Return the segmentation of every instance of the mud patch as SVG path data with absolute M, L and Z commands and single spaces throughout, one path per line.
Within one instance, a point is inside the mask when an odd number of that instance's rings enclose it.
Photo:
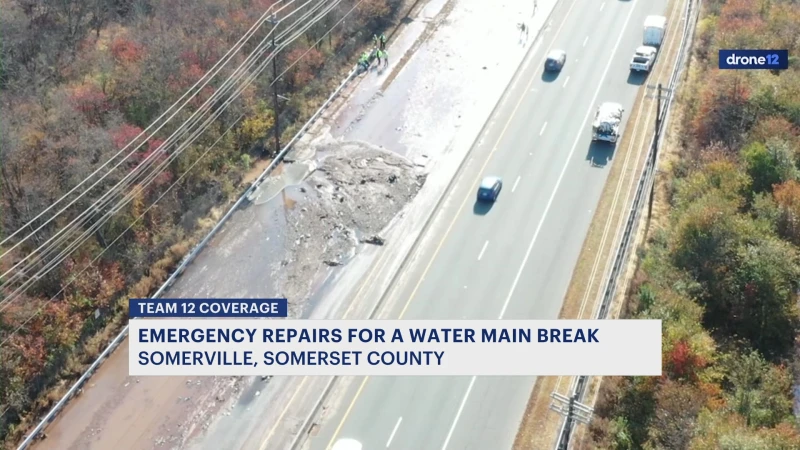
M 397 154 L 363 142 L 341 142 L 328 137 L 313 142 L 313 153 L 317 156 L 316 169 L 301 183 L 286 188 L 277 197 L 281 198 L 282 211 L 286 219 L 285 257 L 273 265 L 272 274 L 283 295 L 292 300 L 292 305 L 306 309 L 310 307 L 305 300 L 329 277 L 333 269 L 343 265 L 354 256 L 359 245 L 371 245 L 363 242 L 377 236 L 417 193 L 424 183 L 426 177 L 412 162 Z M 292 316 L 303 316 L 303 310 L 294 309 Z

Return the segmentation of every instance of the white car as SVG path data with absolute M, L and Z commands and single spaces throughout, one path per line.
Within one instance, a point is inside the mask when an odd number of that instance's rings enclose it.
M 343 438 L 338 440 L 333 446 L 330 450 L 362 450 L 363 446 L 360 442 L 354 439 Z

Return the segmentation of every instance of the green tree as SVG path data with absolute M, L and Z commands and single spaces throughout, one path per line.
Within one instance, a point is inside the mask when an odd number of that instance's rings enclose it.
M 725 295 L 731 302 L 713 303 L 727 304 L 727 330 L 746 338 L 767 356 L 780 356 L 791 348 L 793 337 L 798 326 L 798 313 L 796 304 L 795 291 L 800 275 L 796 250 L 790 245 L 774 237 L 765 237 L 755 244 L 750 244 L 740 247 L 735 262 L 725 281 Z
M 672 204 L 680 210 L 685 210 L 695 202 L 707 195 L 713 195 L 717 199 L 739 207 L 743 206 L 743 194 L 750 188 L 751 178 L 730 159 L 719 158 L 694 170 L 687 177 L 675 180 L 675 192 Z
M 773 139 L 764 144 L 759 142 L 754 142 L 743 148 L 741 155 L 748 173 L 753 181 L 753 189 L 755 193 L 766 192 L 771 192 L 774 185 L 790 180 L 798 179 L 798 172 L 793 160 L 792 150 L 785 141 Z
M 722 359 L 725 370 L 725 379 L 730 385 L 728 397 L 731 410 L 744 418 L 747 425 L 755 428 L 766 427 L 774 427 L 792 416 L 792 401 L 791 392 L 792 380 L 790 372 L 781 366 L 772 366 L 755 350 L 747 352 L 737 353 L 727 355 Z

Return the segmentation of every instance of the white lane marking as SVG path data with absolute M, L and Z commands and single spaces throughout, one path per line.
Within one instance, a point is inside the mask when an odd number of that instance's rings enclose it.
M 539 135 L 541 136 L 544 132 L 546 128 L 547 124 L 547 122 L 545 122 L 541 130 L 540 131 Z
M 584 46 L 587 44 L 589 37 L 590 36 L 586 36 L 585 40 L 583 42 L 582 46 L 586 47 Z
M 521 178 L 521 176 L 518 176 L 512 188 L 512 193 L 514 192 Z
M 525 266 L 530 257 L 533 248 L 562 181 L 582 135 L 579 131 L 574 142 L 552 192 L 542 216 L 537 227 L 513 282 L 510 290 L 497 320 L 502 320 L 520 279 Z M 631 7 L 609 58 L 605 69 L 601 77 L 596 90 L 591 101 L 589 103 L 590 105 L 579 129 L 583 130 L 593 110 L 598 96 L 609 71 L 615 55 L 618 49 L 635 7 Z M 477 376 L 473 376 L 445 440 L 441 450 L 446 450 L 459 420 Z
M 605 3 L 604 1 L 601 5 L 600 10 L 601 11 L 602 11 L 605 5 Z
M 467 400 L 476 380 L 476 376 L 473 376 L 470 382 L 467 390 L 465 394 L 457 411 L 456 417 L 451 426 L 444 444 L 442 447 L 442 450 L 446 449 L 452 436 L 459 418 L 462 413 L 465 406 Z
M 482 258 L 488 245 L 489 241 L 487 240 L 484 244 L 480 252 L 478 257 L 478 261 L 480 261 Z
M 573 155 L 583 134 L 579 131 L 577 135 L 563 167 L 540 220 L 517 273 L 499 316 L 498 320 L 502 319 L 505 314 L 511 298 L 516 289 L 524 268 L 531 254 L 534 245 L 554 200 L 557 192 L 563 179 Z M 608 61 L 592 99 L 589 103 L 590 106 L 586 113 L 579 130 L 583 130 L 594 108 L 598 97 L 611 66 L 614 56 L 618 49 L 635 7 L 630 8 L 630 9 Z
M 399 417 L 397 422 L 393 430 L 390 435 L 388 440 L 386 444 L 386 448 L 389 448 L 392 441 L 399 427 L 402 420 L 402 416 L 400 417 Z
M 564 83 L 563 87 L 565 88 L 567 85 L 569 81 L 570 77 L 568 75 Z

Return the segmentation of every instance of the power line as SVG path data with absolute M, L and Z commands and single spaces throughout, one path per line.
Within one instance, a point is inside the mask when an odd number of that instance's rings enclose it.
M 230 90 L 232 83 L 240 80 L 245 72 L 254 65 L 255 54 L 263 53 L 266 40 L 270 38 L 268 34 L 248 58 L 223 84 L 190 118 L 138 166 L 111 189 L 102 196 L 68 225 L 63 228 L 38 248 L 29 254 L 0 276 L 5 277 L 27 260 L 49 246 L 51 247 L 60 243 L 62 235 L 79 226 L 89 219 L 85 216 L 108 205 L 109 196 L 119 189 L 120 192 L 135 182 L 129 180 L 134 179 L 138 175 L 161 154 L 165 153 L 164 149 L 172 145 L 174 141 L 184 134 L 187 127 L 194 124 L 196 116 L 201 112 L 205 112 L 206 107 L 212 104 Z M 298 20 L 280 36 L 284 36 L 297 27 L 297 23 L 305 18 L 325 2 L 322 2 Z M 288 41 L 280 46 L 279 51 L 286 47 L 292 41 Z M 183 149 L 173 153 L 178 155 Z M 24 276 L 26 271 L 22 271 L 21 275 Z M 291 12 L 287 17 L 291 16 L 295 12 Z M 20 275 L 14 277 L 18 279 Z
M 122 206 L 123 206 L 133 199 L 142 190 L 141 188 L 131 193 L 130 193 L 101 220 L 97 222 L 88 230 L 86 230 L 81 238 L 87 238 L 106 221 Z M 140 180 L 140 185 L 143 181 L 147 185 L 181 152 L 186 148 L 188 144 L 184 144 L 165 161 L 160 164 L 156 171 L 148 175 L 145 180 Z M 233 100 L 231 97 L 225 104 L 210 120 L 206 120 L 201 129 L 195 132 L 191 142 L 210 125 L 212 121 L 222 113 Z M 38 277 L 50 271 L 60 260 L 50 261 L 46 267 L 42 269 L 35 275 L 33 280 L 30 280 L 15 293 L 22 291 Z M 59 255 L 61 260 L 67 256 L 73 248 L 67 248 Z M 76 247 L 80 245 L 84 239 L 80 239 L 73 243 L 71 247 Z M 58 247 L 51 246 L 48 252 L 49 254 Z M 97 203 L 94 204 L 95 210 L 99 210 Z M 22 275 L 26 274 L 22 271 Z
M 291 64 L 276 78 L 276 80 L 280 78 L 292 68 L 306 55 L 328 35 L 332 32 L 334 28 L 344 21 L 344 19 L 352 13 L 359 4 L 363 2 L 363 0 L 359 0 L 351 9 L 324 34 L 307 50 Z M 275 83 L 274 80 L 271 85 Z
M 206 120 L 201 129 L 195 132 L 189 143 L 184 144 L 165 161 L 160 164 L 161 168 L 165 167 L 181 152 L 189 145 L 226 109 L 238 96 L 244 89 L 252 83 L 252 82 L 264 68 L 269 61 L 281 50 L 290 44 L 295 39 L 302 33 L 296 33 L 292 38 L 283 43 L 267 60 L 263 62 L 255 72 L 250 74 L 244 86 L 237 90 L 225 103 L 212 117 Z M 82 244 L 93 233 L 98 229 L 121 207 L 128 203 L 145 188 L 139 186 L 138 192 L 131 193 L 125 198 L 113 209 L 105 214 L 103 219 L 95 223 L 87 230 L 83 234 L 79 240 L 63 251 L 59 257 L 62 260 L 73 250 Z M 57 265 L 61 261 L 56 261 L 55 263 L 51 263 L 42 270 L 37 273 L 14 293 L 20 295 L 39 277 L 45 275 Z M 311 24 L 302 27 L 305 30 L 326 15 L 340 1 L 337 1 L 314 19 Z M 154 178 L 160 174 L 160 170 L 154 172 L 147 177 L 146 185 L 152 182 Z M 284 33 L 280 33 L 283 37 L 297 27 L 296 22 Z M 1 312 L 6 309 L 16 296 L 16 295 L 9 299 L 0 311 Z M 311 9 L 313 10 L 308 12 L 313 15 L 313 11 L 319 9 L 323 2 Z M 230 83 L 224 90 L 229 90 L 231 86 Z M 254 61 L 250 61 L 247 65 L 252 66 Z M 100 253 L 103 254 L 109 246 Z M 302 17 L 308 17 L 308 13 Z M 335 26 L 342 22 L 340 20 Z M 118 236 L 114 243 L 120 238 Z M 348 14 L 353 11 L 354 7 Z M 240 75 L 237 79 L 241 79 Z M 212 100 L 210 98 L 207 103 Z M 331 31 L 329 30 L 326 35 Z
M 170 190 L 176 186 L 205 155 L 209 153 L 212 148 L 240 121 L 243 116 L 241 116 L 207 149 L 190 167 L 190 169 L 183 174 L 163 193 L 141 214 L 135 219 L 133 223 L 116 238 L 109 247 L 107 247 L 88 264 L 84 268 L 81 272 L 42 305 L 35 312 L 12 331 L 6 337 L 0 344 L 0 348 L 4 345 L 18 332 L 26 325 L 37 315 L 42 311 L 45 305 L 51 302 L 56 298 L 79 277 L 104 254 L 106 250 L 110 247 L 146 215 L 148 211 L 158 203 Z
M 272 11 L 275 6 L 287 0 L 278 0 L 275 4 L 271 5 L 267 10 L 218 62 L 210 69 L 176 101 L 163 113 L 126 145 L 82 181 L 14 232 L 0 242 L 0 246 L 6 244 L 23 230 L 30 227 L 45 214 L 54 208 L 72 194 L 81 186 L 87 182 L 144 135 L 188 95 L 195 91 L 178 109 L 157 128 L 151 132 L 147 138 L 123 158 L 123 160 L 56 214 L 52 218 L 41 225 L 24 238 L 0 254 L 1 259 L 31 237 L 40 231 L 48 224 L 92 189 L 123 162 L 128 159 L 146 142 L 153 138 L 155 134 L 168 123 L 198 94 L 205 88 L 210 80 L 226 65 L 232 60 L 235 55 L 246 43 L 270 15 L 277 13 Z M 281 11 L 297 0 L 289 0 L 288 4 L 280 8 L 277 12 Z M 197 87 L 203 80 L 207 80 L 202 85 Z
M 102 250 L 100 254 L 96 256 L 93 260 L 84 267 L 78 275 L 74 277 L 53 296 L 47 300 L 46 304 L 54 300 L 55 299 L 90 267 L 118 240 L 128 231 L 168 192 L 188 173 L 188 170 L 175 182 L 149 207 L 125 230 L 108 246 Z M 206 122 L 210 123 L 218 117 L 236 97 L 240 93 L 251 84 L 264 69 L 267 64 L 272 60 L 269 58 L 261 63 L 257 70 L 249 75 L 244 85 L 238 89 L 238 92 L 228 100 L 224 106 L 218 110 L 214 117 L 208 119 Z M 43 305 L 29 317 L 12 332 L 0 343 L 1 348 L 8 340 L 28 323 L 43 310 L 44 306 Z M 284 48 L 290 44 L 291 40 L 281 46 L 280 49 Z M 205 128 L 195 133 L 195 139 Z M 318 17 L 315 21 L 319 20 L 325 15 L 323 14 Z M 9 306 L 6 306 L 0 310 L 1 312 Z M 349 14 L 355 8 L 355 7 L 347 13 Z M 193 167 L 197 162 L 197 161 L 191 166 Z M 334 27 L 340 23 L 340 20 Z M 203 154 L 205 155 L 210 149 Z M 292 39 L 296 39 L 297 35 Z M 87 233 L 90 235 L 91 231 Z M 361 3 L 362 0 L 357 3 Z M 277 50 L 273 55 L 277 53 Z M 336 2 L 338 5 L 339 1 Z

